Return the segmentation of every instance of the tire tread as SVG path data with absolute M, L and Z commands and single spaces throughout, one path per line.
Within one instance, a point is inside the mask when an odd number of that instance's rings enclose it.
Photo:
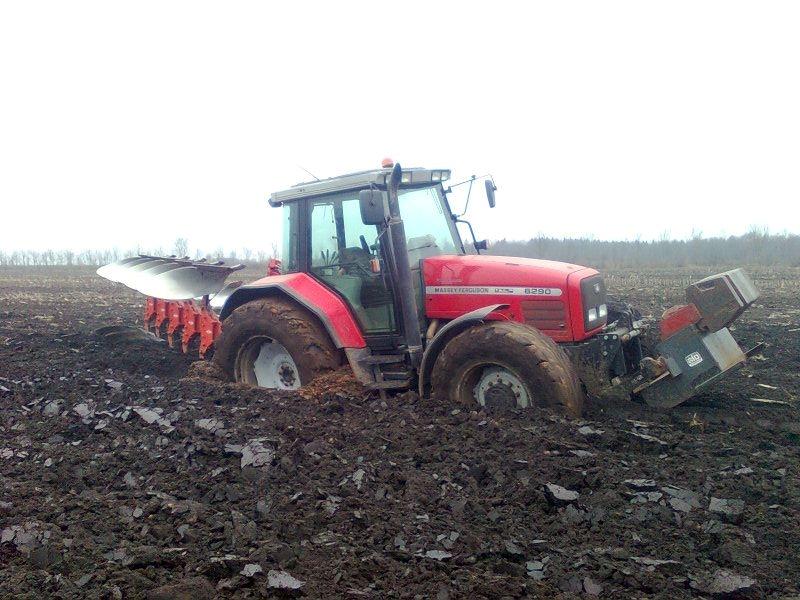
M 536 329 L 522 323 L 506 321 L 489 321 L 470 328 L 454 337 L 439 354 L 433 368 L 432 383 L 434 396 L 452 401 L 453 387 L 459 367 L 468 361 L 477 358 L 491 359 L 492 355 L 504 355 L 507 360 L 517 363 L 531 380 L 530 386 L 537 384 L 533 395 L 547 405 L 557 407 L 574 416 L 580 416 L 583 402 L 583 392 L 576 372 L 566 353 L 550 338 Z
M 341 363 L 341 353 L 333 344 L 327 332 L 315 316 L 295 303 L 281 298 L 270 297 L 250 301 L 235 309 L 223 322 L 222 333 L 215 344 L 216 348 L 213 359 L 222 369 L 228 378 L 234 379 L 235 362 L 239 346 L 251 335 L 265 335 L 276 339 L 288 350 L 299 369 L 302 383 L 305 384 L 321 373 L 337 368 Z

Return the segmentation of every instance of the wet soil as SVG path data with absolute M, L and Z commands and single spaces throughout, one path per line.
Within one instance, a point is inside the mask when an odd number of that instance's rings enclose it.
M 110 343 L 91 334 L 103 325 L 138 323 L 142 298 L 79 269 L 0 269 L 0 598 L 149 598 L 368 597 L 436 598 L 603 597 L 611 598 L 788 597 L 800 593 L 800 476 L 800 415 L 797 402 L 800 379 L 800 309 L 794 272 L 757 274 L 765 297 L 737 323 L 735 334 L 747 348 L 763 340 L 768 346 L 744 369 L 694 401 L 667 413 L 620 401 L 591 402 L 582 421 L 543 411 L 484 412 L 422 400 L 410 392 L 382 400 L 364 391 L 346 372 L 332 374 L 299 394 L 277 393 L 222 382 L 207 368 L 157 342 L 138 340 Z M 628 273 L 609 273 L 609 288 L 655 314 L 696 274 L 677 270 L 646 277 Z

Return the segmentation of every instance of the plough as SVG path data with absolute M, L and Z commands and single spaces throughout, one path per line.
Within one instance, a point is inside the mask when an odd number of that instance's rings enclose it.
M 121 283 L 146 295 L 143 321 L 145 330 L 159 337 L 165 336 L 170 347 L 186 352 L 197 342 L 200 357 L 205 359 L 221 331 L 221 322 L 214 308 L 221 307 L 228 295 L 243 283 L 234 281 L 223 286 L 224 281 L 231 273 L 243 269 L 245 265 L 237 264 L 229 267 L 222 261 L 208 263 L 205 259 L 192 260 L 187 257 L 160 257 L 141 254 L 98 268 L 98 274 L 112 281 Z M 268 266 L 269 274 L 280 273 L 280 261 L 272 259 Z

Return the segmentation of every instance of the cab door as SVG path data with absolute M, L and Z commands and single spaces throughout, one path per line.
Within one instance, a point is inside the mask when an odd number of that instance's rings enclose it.
M 347 302 L 367 335 L 391 334 L 397 332 L 394 297 L 388 281 L 378 228 L 373 225 L 365 225 L 361 220 L 358 191 L 329 195 L 309 200 L 309 273 L 338 292 Z

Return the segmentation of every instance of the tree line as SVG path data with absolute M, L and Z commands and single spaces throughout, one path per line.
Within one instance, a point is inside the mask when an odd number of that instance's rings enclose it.
M 653 241 L 606 241 L 590 239 L 562 239 L 542 236 L 523 241 L 501 240 L 490 246 L 490 254 L 548 259 L 606 268 L 645 267 L 751 265 L 766 266 L 800 266 L 800 235 L 788 234 L 771 234 L 765 230 L 753 228 L 746 235 L 725 237 L 704 237 L 697 233 L 687 240 L 660 239 Z
M 771 234 L 765 230 L 753 228 L 746 235 L 725 237 L 704 237 L 697 233 L 687 240 L 660 239 L 653 241 L 606 241 L 582 238 L 557 238 L 541 236 L 525 240 L 499 240 L 490 245 L 490 254 L 548 259 L 607 268 L 638 267 L 754 265 L 765 266 L 800 266 L 800 234 Z M 0 265 L 33 266 L 75 265 L 98 266 L 138 254 L 188 256 L 195 259 L 221 260 L 251 264 L 265 264 L 270 258 L 279 257 L 277 244 L 273 243 L 269 250 L 235 249 L 218 248 L 210 253 L 197 249 L 191 254 L 186 238 L 177 238 L 170 250 L 136 248 L 122 251 L 118 249 L 73 251 L 67 250 L 47 250 L 41 251 L 23 250 L 6 252 L 0 251 Z
M 6 252 L 0 250 L 0 266 L 98 266 L 110 263 L 127 257 L 139 255 L 188 257 L 195 260 L 206 259 L 210 261 L 223 260 L 227 262 L 239 262 L 249 264 L 266 264 L 269 259 L 276 256 L 278 251 L 277 244 L 272 244 L 270 250 L 234 249 L 225 249 L 220 247 L 210 253 L 199 249 L 191 253 L 186 238 L 177 238 L 171 249 L 138 247 L 125 250 L 116 249 L 75 251 L 69 250 L 22 250 Z

